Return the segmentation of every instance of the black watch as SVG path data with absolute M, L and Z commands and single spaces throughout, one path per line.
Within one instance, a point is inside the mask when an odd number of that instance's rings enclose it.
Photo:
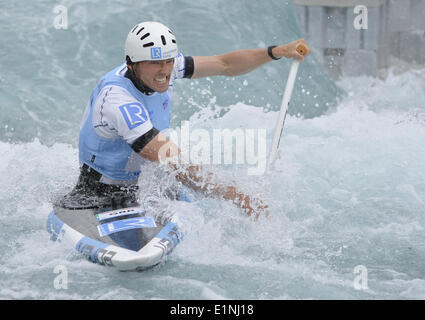
M 274 45 L 273 46 L 269 46 L 267 49 L 268 55 L 274 60 L 279 60 L 280 58 L 275 57 L 272 52 L 272 49 L 278 46 Z

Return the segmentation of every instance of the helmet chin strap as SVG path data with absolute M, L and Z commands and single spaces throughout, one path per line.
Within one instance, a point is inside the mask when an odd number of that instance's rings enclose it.
M 155 91 L 150 88 L 144 84 L 143 83 L 136 75 L 133 69 L 134 67 L 135 69 L 135 63 L 131 62 L 132 61 L 128 59 L 127 58 L 128 70 L 125 75 L 128 78 L 132 81 L 136 88 L 144 94 L 147 95 L 152 95 Z M 129 67 L 130 65 L 131 67 L 131 68 Z

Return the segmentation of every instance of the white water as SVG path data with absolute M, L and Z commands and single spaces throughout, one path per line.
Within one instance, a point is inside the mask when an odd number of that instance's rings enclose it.
M 123 61 L 123 41 L 130 27 L 142 20 L 159 20 L 171 26 L 178 38 L 181 51 L 188 55 L 215 54 L 237 49 L 289 42 L 301 36 L 290 3 L 272 0 L 266 3 L 216 0 L 186 1 L 62 1 L 68 9 L 69 29 L 59 30 L 53 28 L 55 0 L 22 1 L 20 6 L 0 0 L 0 16 L 2 44 L 0 48 L 0 201 L 0 299 L 367 299 L 425 299 L 424 267 L 425 159 L 425 70 L 411 70 L 403 74 L 389 76 L 385 81 L 369 78 L 344 78 L 335 87 L 312 54 L 300 67 L 274 171 L 267 175 L 249 176 L 245 165 L 213 167 L 215 173 L 229 183 L 236 181 L 240 188 L 263 199 L 270 205 L 270 217 L 253 221 L 228 202 L 198 197 L 197 203 L 165 202 L 184 219 L 185 238 L 165 264 L 141 273 L 129 272 L 125 273 L 90 263 L 65 245 L 51 242 L 45 227 L 52 199 L 73 187 L 78 176 L 78 130 L 84 107 L 98 78 Z M 188 118 L 192 128 L 267 129 L 267 149 L 270 145 L 286 77 L 290 64 L 281 59 L 244 76 L 235 78 L 220 77 L 176 82 L 172 123 L 175 128 Z M 354 268 L 361 265 L 367 268 L 367 290 L 356 290 Z M 68 269 L 68 289 L 58 290 L 54 285 L 57 265 Z M 142 185 L 164 182 L 149 171 Z M 339 103 L 334 104 L 341 91 L 348 93 Z
M 60 142 L 48 147 L 38 141 L 16 144 L 0 142 L 1 159 L 0 174 L 3 186 L 0 197 L 5 205 L 1 211 L 1 279 L 0 298 L 83 299 L 293 299 L 411 298 L 420 299 L 425 298 L 424 266 L 425 259 L 424 213 L 425 209 L 425 109 L 424 70 L 416 70 L 381 81 L 369 78 L 344 80 L 339 83 L 349 94 L 334 111 L 320 117 L 306 120 L 292 117 L 287 118 L 275 171 L 267 176 L 239 176 L 244 189 L 256 193 L 261 190 L 261 195 L 271 206 L 270 217 L 256 222 L 242 215 L 231 203 L 202 198 L 196 203 L 169 203 L 184 219 L 185 240 L 178 246 L 167 263 L 143 273 L 121 273 L 109 268 L 94 265 L 59 244 L 50 242 L 44 225 L 50 208 L 49 200 L 54 194 L 72 186 L 77 177 L 77 149 Z M 268 144 L 278 112 L 264 113 L 261 108 L 237 103 L 221 119 L 211 119 L 204 122 L 204 128 L 219 126 L 228 128 L 247 127 L 268 128 Z M 67 290 L 56 290 L 53 285 L 56 265 L 67 266 L 69 283 Z M 354 267 L 364 265 L 368 272 L 368 290 L 354 289 Z M 224 177 L 228 168 L 217 168 L 217 173 Z M 243 174 L 244 170 L 236 168 L 237 173 Z M 229 174 L 229 182 L 236 175 Z

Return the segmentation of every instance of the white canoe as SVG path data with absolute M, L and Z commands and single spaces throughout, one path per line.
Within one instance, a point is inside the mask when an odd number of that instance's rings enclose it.
M 174 248 L 181 241 L 182 235 L 179 229 L 179 222 L 177 217 L 173 216 L 166 219 L 155 218 L 140 207 L 135 207 L 106 211 L 92 209 L 72 210 L 55 206 L 48 216 L 47 229 L 51 235 L 51 240 L 56 241 L 70 242 L 77 250 L 86 256 L 93 262 L 108 266 L 111 266 L 123 271 L 136 270 L 142 270 L 156 265 L 164 261 Z

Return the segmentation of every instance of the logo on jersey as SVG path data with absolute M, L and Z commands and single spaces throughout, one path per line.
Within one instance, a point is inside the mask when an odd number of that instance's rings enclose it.
M 151 48 L 151 59 L 160 59 L 162 58 L 161 47 L 155 47 Z
M 164 101 L 163 103 L 163 107 L 164 111 L 168 106 L 169 104 L 169 100 L 168 99 Z
M 141 104 L 139 103 L 131 103 L 120 106 L 119 108 L 130 130 L 135 128 L 139 126 L 148 121 L 148 116 L 145 110 Z

